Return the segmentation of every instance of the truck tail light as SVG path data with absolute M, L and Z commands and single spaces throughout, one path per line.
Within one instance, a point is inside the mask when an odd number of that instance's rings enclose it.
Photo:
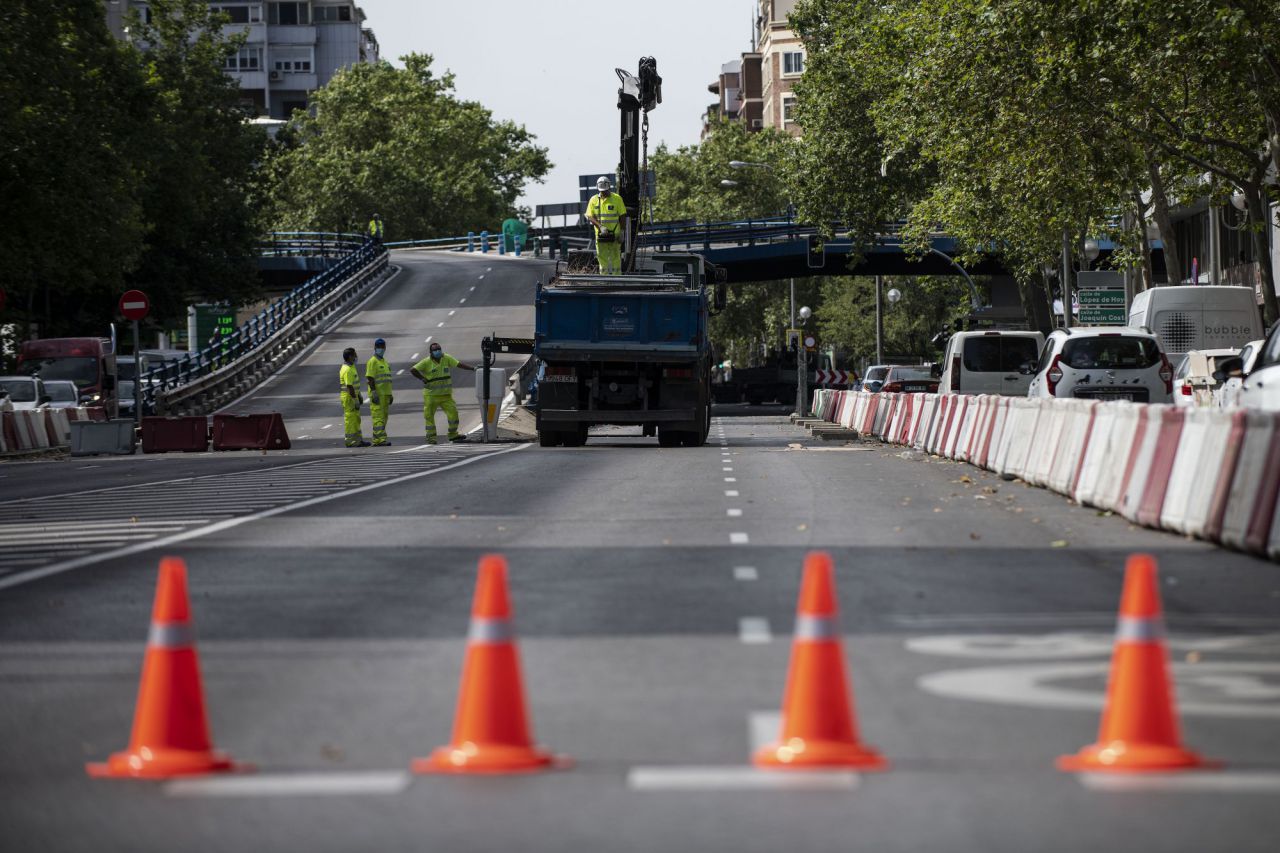
M 957 355 L 952 358 L 950 385 L 950 390 L 954 392 L 960 392 L 961 357 Z
M 671 379 L 693 379 L 693 370 L 690 368 L 663 368 L 663 377 Z
M 1057 385 L 1063 378 L 1063 372 L 1060 365 L 1061 358 L 1060 355 L 1055 355 L 1050 366 L 1045 375 L 1046 382 L 1048 391 L 1051 396 L 1056 396 L 1056 389 Z
M 1166 393 L 1171 395 L 1172 391 L 1173 370 L 1165 354 L 1161 352 L 1161 360 L 1162 364 L 1159 373 L 1160 378 L 1164 382 Z

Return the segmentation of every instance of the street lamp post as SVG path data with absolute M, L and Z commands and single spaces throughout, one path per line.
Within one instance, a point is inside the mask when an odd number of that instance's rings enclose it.
M 796 415 L 799 419 L 807 414 L 807 392 L 808 378 L 806 337 L 804 330 L 805 323 L 811 316 L 813 312 L 805 305 L 799 309 L 801 336 L 798 349 Z

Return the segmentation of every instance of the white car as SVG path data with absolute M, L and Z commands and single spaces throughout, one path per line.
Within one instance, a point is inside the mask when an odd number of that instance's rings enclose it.
M 862 383 L 861 390 L 868 392 L 879 392 L 884 384 L 890 368 L 890 365 L 875 365 L 867 368 Z
M 49 397 L 42 381 L 39 377 L 29 376 L 9 375 L 11 376 L 0 376 L 0 385 L 8 394 L 8 398 L 16 411 L 33 410 L 48 403 Z
M 65 409 L 78 407 L 80 394 L 75 383 L 70 380 L 48 380 L 43 383 L 47 394 L 51 399 L 49 408 Z
M 1176 407 L 1204 407 L 1216 405 L 1215 396 L 1220 384 L 1215 376 L 1219 366 L 1226 359 L 1238 355 L 1240 351 L 1232 348 L 1189 351 L 1180 361 L 1175 371 L 1173 383 L 1173 402 Z
M 1224 408 L 1233 408 L 1240 405 L 1240 396 L 1243 385 L 1243 377 L 1248 375 L 1255 367 L 1266 340 L 1260 340 L 1249 341 L 1240 351 L 1239 355 L 1242 367 L 1242 375 L 1228 376 L 1214 392 L 1214 399 L 1217 406 Z
M 1035 364 L 1044 342 L 1044 335 L 1037 331 L 989 330 L 957 332 L 949 339 L 943 358 L 939 389 L 941 394 L 991 394 L 1009 396 L 1027 396 L 1029 374 L 1023 371 L 1023 366 Z
M 1252 369 L 1244 372 L 1242 385 L 1239 394 L 1239 405 L 1245 408 L 1273 412 L 1280 411 L 1280 324 L 1276 324 L 1256 355 Z
M 1028 395 L 1033 398 L 1076 398 L 1157 403 L 1169 403 L 1171 399 L 1173 372 L 1154 335 L 1137 329 L 1125 327 L 1087 327 L 1056 330 L 1049 335 L 1039 361 L 1033 370 Z

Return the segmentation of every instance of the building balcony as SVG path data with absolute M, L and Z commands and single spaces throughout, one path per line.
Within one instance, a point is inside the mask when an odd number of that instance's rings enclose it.
M 269 76 L 271 89 L 291 91 L 295 90 L 304 91 L 311 91 L 319 88 L 317 73 L 296 73 L 272 71 Z
M 227 71 L 228 76 L 235 80 L 241 89 L 266 89 L 268 81 L 268 74 L 264 71 Z
M 264 44 L 267 40 L 267 25 L 263 23 L 255 23 L 253 24 L 228 24 L 223 26 L 222 30 L 224 38 L 230 38 L 238 36 L 242 33 L 246 34 L 246 45 Z
M 268 37 L 271 44 L 313 45 L 317 43 L 317 36 L 316 25 L 274 25 L 269 28 Z

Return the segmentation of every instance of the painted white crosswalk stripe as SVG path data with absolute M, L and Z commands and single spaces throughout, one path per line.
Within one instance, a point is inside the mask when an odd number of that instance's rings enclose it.
M 440 451 L 395 457 L 387 454 L 332 457 L 252 471 L 209 475 L 72 492 L 0 502 L 0 589 L 50 571 L 43 568 L 92 559 L 109 552 L 145 548 L 149 541 L 164 540 L 212 525 L 226 524 L 237 518 L 316 500 L 367 486 L 455 464 L 469 458 L 492 453 L 490 448 L 443 447 Z

